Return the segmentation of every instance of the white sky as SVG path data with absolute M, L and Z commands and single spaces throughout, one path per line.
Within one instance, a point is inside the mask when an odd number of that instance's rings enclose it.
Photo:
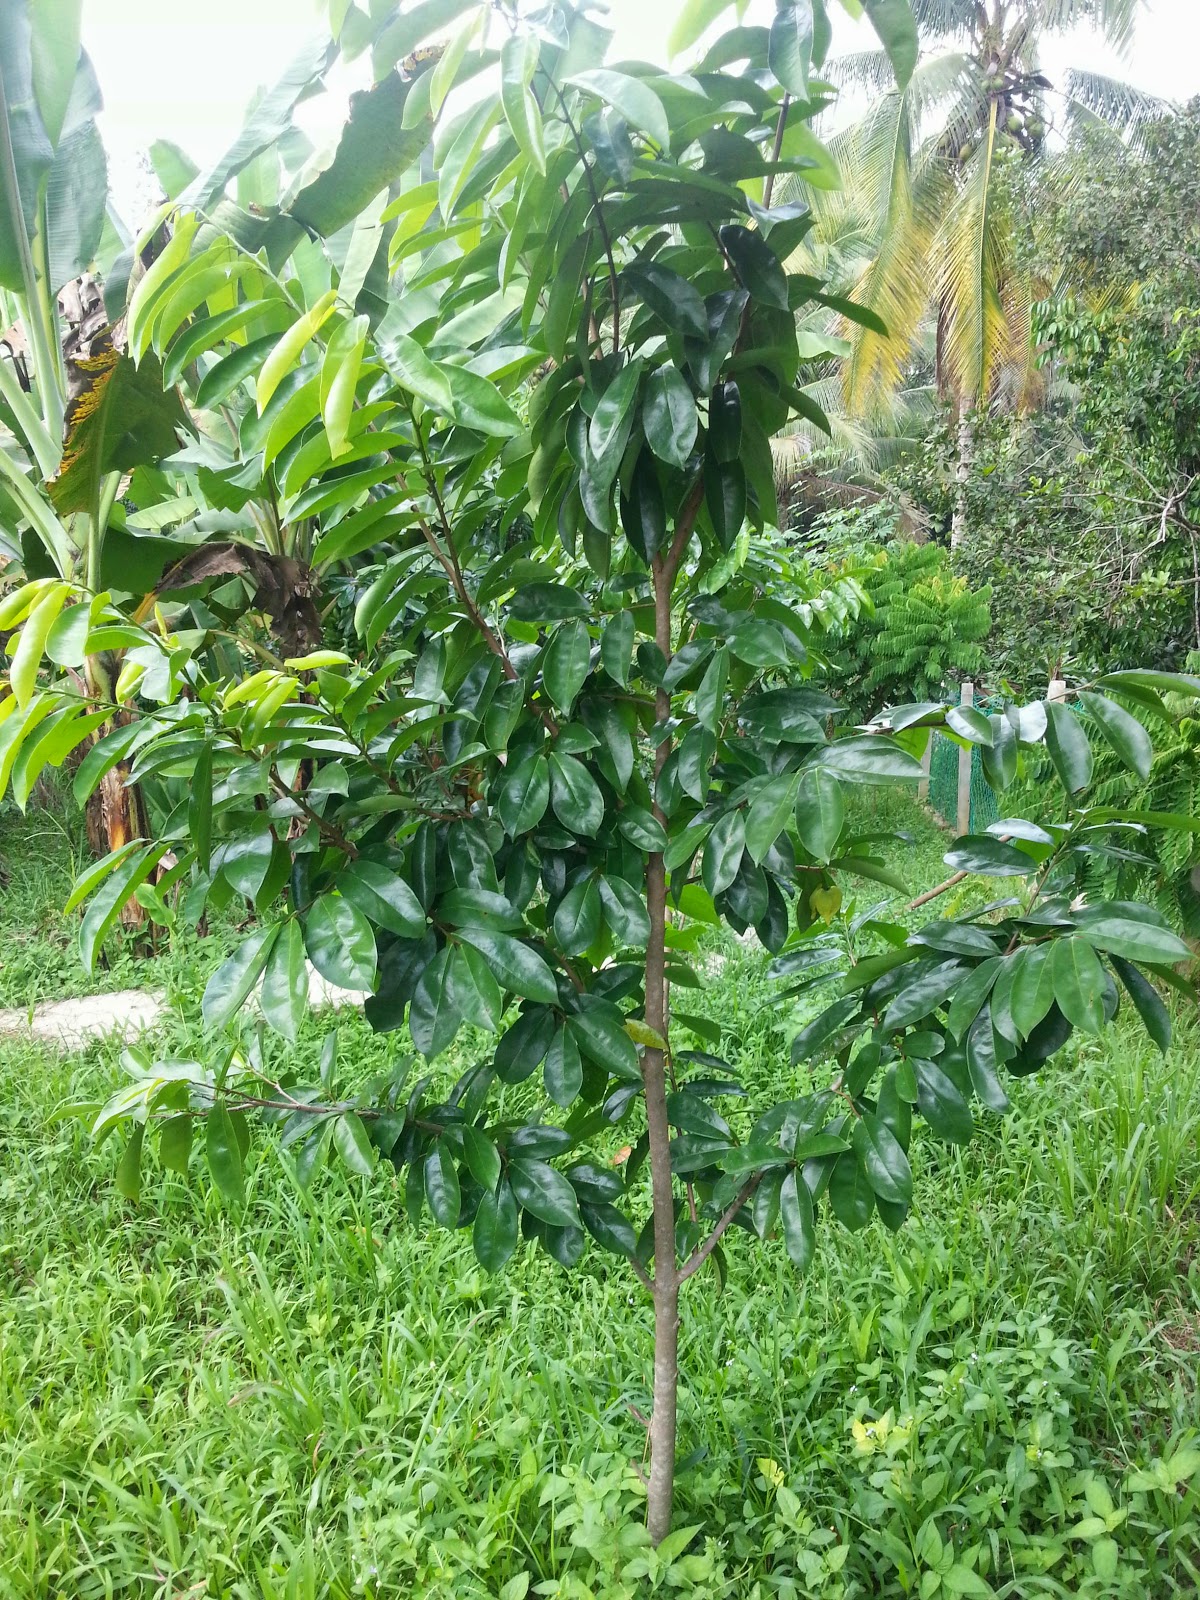
M 84 0 L 84 40 L 96 67 L 106 104 L 102 125 L 111 158 L 116 199 L 127 218 L 137 188 L 134 176 L 137 153 L 158 138 L 172 139 L 203 166 L 220 155 L 238 131 L 246 104 L 257 87 L 273 82 L 305 39 L 323 26 L 314 0 Z M 1086 29 L 1050 43 L 1044 69 L 1057 80 L 1069 65 L 1110 73 L 1170 100 L 1185 100 L 1200 92 L 1200 4 L 1195 0 L 1149 0 L 1128 59 L 1123 62 Z M 608 0 L 617 35 L 613 55 L 666 61 L 665 41 L 679 8 L 677 0 Z M 834 53 L 875 42 L 868 25 L 849 23 L 836 6 Z M 750 19 L 773 12 L 772 0 L 751 0 Z

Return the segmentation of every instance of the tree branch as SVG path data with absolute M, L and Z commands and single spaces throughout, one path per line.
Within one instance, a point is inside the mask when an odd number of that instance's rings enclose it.
M 752 1196 L 765 1174 L 761 1171 L 746 1182 L 707 1238 L 692 1254 L 679 1270 L 678 1277 L 680 1282 L 686 1281 L 700 1269 L 716 1247 L 748 1199 Z

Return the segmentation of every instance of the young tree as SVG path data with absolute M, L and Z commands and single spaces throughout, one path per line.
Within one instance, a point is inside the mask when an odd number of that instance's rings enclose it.
M 1069 893 L 1075 864 L 1136 822 L 1074 807 L 1060 826 L 1008 822 L 951 850 L 952 885 L 974 871 L 1023 881 L 1023 898 L 910 933 L 882 916 L 837 924 L 843 877 L 890 878 L 846 824 L 845 785 L 915 781 L 930 727 L 983 745 L 997 783 L 1014 775 L 1022 748 L 1044 739 L 1070 794 L 1086 788 L 1090 755 L 1084 724 L 1062 703 L 987 716 L 932 704 L 892 710 L 887 726 L 834 732 L 835 704 L 807 681 L 806 617 L 777 596 L 750 536 L 775 513 L 770 438 L 799 405 L 795 311 L 825 290 L 784 265 L 810 221 L 803 205 L 773 206 L 774 181 L 806 160 L 812 40 L 807 3 L 781 7 L 775 27 L 725 33 L 690 75 L 603 65 L 607 36 L 582 6 L 490 14 L 450 1 L 387 21 L 373 43 L 378 82 L 355 107 L 361 124 L 392 94 L 437 113 L 452 84 L 499 57 L 502 91 L 454 114 L 378 213 L 404 285 L 381 322 L 270 268 L 270 243 L 238 281 L 292 306 L 290 326 L 249 344 L 218 318 L 185 327 L 184 307 L 218 237 L 245 251 L 277 218 L 179 209 L 170 255 L 132 294 L 130 347 L 169 359 L 179 339 L 203 345 L 197 401 L 218 387 L 252 469 L 271 474 L 283 521 L 316 516 L 321 559 L 360 560 L 350 651 L 324 648 L 235 677 L 213 668 L 211 630 L 182 604 L 150 630 L 120 620 L 104 596 L 87 596 L 79 653 L 118 629 L 144 669 L 133 773 L 178 773 L 187 787 L 161 838 L 120 851 L 78 884 L 86 960 L 170 846 L 189 915 L 235 893 L 253 898 L 260 921 L 207 984 L 200 1061 L 142 1066 L 95 1122 L 131 1128 L 117 1180 L 134 1196 L 148 1127 L 164 1164 L 185 1172 L 198 1121 L 214 1183 L 231 1199 L 241 1194 L 246 1113 L 275 1117 L 306 1182 L 331 1152 L 362 1173 L 380 1156 L 404 1174 L 408 1215 L 470 1230 L 479 1261 L 498 1271 L 526 1237 L 570 1267 L 590 1241 L 624 1259 L 653 1304 L 655 1339 L 647 1520 L 655 1542 L 669 1531 L 673 1503 L 681 1288 L 702 1270 L 719 1271 L 729 1227 L 782 1236 L 800 1270 L 812 1264 L 821 1201 L 847 1226 L 900 1225 L 911 1202 L 910 1134 L 914 1107 L 940 1138 L 970 1138 L 972 1093 L 992 1110 L 1007 1104 L 1001 1074 L 1037 1071 L 1076 1027 L 1097 1032 L 1118 1007 L 1118 978 L 1164 1048 L 1168 1015 L 1140 965 L 1170 981 L 1187 948 L 1147 907 L 1077 905 Z M 743 1119 L 728 1109 L 744 1092 L 714 1047 L 702 1019 L 670 1016 L 671 986 L 696 981 L 667 913 L 755 930 L 785 976 L 837 972 L 837 999 L 799 1034 L 793 1058 L 835 1068 L 829 1083 Z M 452 1088 L 433 1074 L 368 1086 L 348 1100 L 309 1083 L 241 1020 L 257 984 L 266 1025 L 293 1042 L 307 1007 L 306 957 L 329 981 L 366 989 L 372 1026 L 400 1029 L 435 1063 L 466 1024 L 498 1038 Z M 63 686 L 35 687 L 42 623 L 36 586 L 6 601 L 0 622 L 20 629 L 0 729 L 6 764 L 38 762 L 37 705 L 75 713 Z M 1118 699 L 1152 711 L 1160 679 L 1134 671 L 1080 695 L 1091 724 L 1133 766 L 1147 760 L 1148 735 Z M 444 54 L 394 62 L 455 15 L 466 19 Z

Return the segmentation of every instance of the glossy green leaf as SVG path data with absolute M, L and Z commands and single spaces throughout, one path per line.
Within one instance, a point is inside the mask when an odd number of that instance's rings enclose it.
M 1115 702 L 1103 696 L 1082 692 L 1079 696 L 1080 702 L 1099 727 L 1104 737 L 1123 764 L 1144 780 L 1149 779 L 1153 758 L 1153 748 L 1149 734 L 1140 722 Z
M 785 1247 L 789 1258 L 799 1271 L 806 1272 L 814 1260 L 816 1245 L 815 1221 L 811 1194 L 806 1184 L 793 1168 L 784 1176 L 779 1194 L 779 1212 Z
M 816 861 L 826 863 L 832 858 L 842 831 L 845 808 L 841 787 L 834 773 L 820 767 L 810 767 L 801 772 L 795 807 L 797 831 L 801 844 Z
M 648 134 L 664 152 L 670 149 L 670 127 L 663 103 L 644 80 L 610 70 L 597 68 L 577 73 L 567 78 L 565 83 L 612 106 L 632 127 Z
M 376 1151 L 370 1140 L 361 1118 L 354 1111 L 347 1111 L 333 1119 L 333 1145 L 348 1170 L 360 1176 L 370 1176 L 376 1164 Z
M 546 173 L 546 160 L 541 113 L 530 86 L 538 65 L 539 41 L 535 34 L 518 31 L 505 40 L 501 53 L 501 98 L 507 122 L 518 145 L 535 168 L 542 173 Z
M 190 1114 L 181 1114 L 169 1118 L 160 1124 L 159 1143 L 159 1160 L 164 1168 L 184 1176 L 188 1174 L 195 1120 Z
M 555 911 L 553 919 L 553 929 L 556 942 L 566 956 L 580 955 L 593 945 L 599 934 L 602 917 L 602 904 L 596 881 L 590 876 L 582 879 L 566 892 Z
M 542 679 L 545 690 L 556 707 L 562 711 L 569 713 L 590 671 L 591 641 L 586 624 L 581 619 L 563 623 L 556 630 L 545 652 L 542 663 Z
M 551 803 L 555 814 L 564 827 L 579 835 L 595 837 L 604 819 L 604 801 L 600 790 L 592 776 L 579 760 L 572 756 L 553 753 L 550 758 Z
M 1169 1011 L 1151 982 L 1138 969 L 1119 957 L 1113 956 L 1112 963 L 1151 1039 L 1164 1055 L 1171 1049 L 1172 1025 Z
M 373 925 L 406 938 L 422 938 L 427 928 L 425 912 L 413 889 L 392 870 L 378 863 L 360 858 L 350 862 L 337 876 L 336 883 L 341 895 Z
M 472 1242 L 477 1259 L 487 1272 L 498 1273 L 515 1252 L 518 1239 L 519 1210 L 512 1189 L 507 1180 L 502 1180 L 494 1191 L 485 1194 L 479 1205 L 473 1225 Z
M 554 1103 L 564 1109 L 570 1107 L 579 1096 L 583 1083 L 583 1068 L 578 1045 L 573 1035 L 564 1027 L 557 1030 L 543 1065 L 543 1070 L 546 1092 Z
M 814 27 L 813 0 L 777 0 L 776 14 L 770 29 L 768 63 L 778 82 L 791 94 L 804 101 L 809 99 L 808 79 L 812 63 Z
M 569 1227 L 581 1225 L 575 1191 L 565 1176 L 546 1162 L 528 1158 L 513 1158 L 509 1165 L 509 1181 L 517 1203 L 534 1216 L 554 1226 Z
M 1049 959 L 1053 978 L 1055 999 L 1064 1016 L 1077 1028 L 1093 1034 L 1101 1034 L 1104 1024 L 1104 998 L 1106 986 L 1102 964 L 1091 945 L 1082 937 L 1068 936 L 1054 941 Z
M 642 360 L 636 359 L 623 368 L 611 382 L 597 404 L 589 426 L 588 441 L 591 457 L 588 470 L 601 486 L 606 487 L 614 481 L 628 442 L 636 413 L 635 407 L 642 370 Z
M 761 233 L 752 231 L 739 224 L 729 224 L 720 229 L 721 244 L 740 282 L 754 299 L 777 310 L 789 310 L 787 279 L 784 269 L 774 251 Z
M 1047 1015 L 1054 1003 L 1054 974 L 1049 959 L 1053 945 L 1041 944 L 1026 947 L 1017 954 L 1009 1002 L 1010 1013 L 1021 1038 L 1027 1038 Z
M 892 64 L 898 86 L 902 91 L 910 81 L 919 57 L 920 43 L 917 25 L 909 0 L 861 0 L 862 5 Z
M 618 943 L 637 948 L 644 946 L 650 937 L 650 921 L 645 901 L 641 893 L 622 878 L 614 876 L 602 876 L 599 881 L 599 890 L 604 912 L 604 918 Z
M 706 340 L 709 334 L 707 313 L 700 293 L 690 281 L 657 261 L 639 260 L 625 269 L 621 280 L 668 327 L 698 339 Z
M 756 793 L 747 811 L 745 819 L 745 847 L 754 861 L 759 864 L 764 861 L 791 818 L 795 808 L 800 781 L 800 774 L 789 774 L 772 779 Z
M 864 1166 L 857 1153 L 852 1150 L 843 1152 L 835 1160 L 829 1177 L 828 1194 L 831 1208 L 835 1216 L 849 1231 L 858 1231 L 867 1226 L 875 1207 L 875 1194 Z
M 424 1160 L 425 1193 L 434 1219 L 443 1227 L 452 1229 L 457 1227 L 461 1210 L 461 1193 L 457 1169 L 452 1154 L 444 1141 L 438 1141 Z
M 376 942 L 370 923 L 361 910 L 348 899 L 338 894 L 326 893 L 317 898 L 304 916 L 304 937 L 308 958 L 319 973 L 329 982 L 345 989 L 367 991 L 374 990 L 377 962 Z
M 139 1200 L 141 1189 L 141 1162 L 145 1132 L 145 1123 L 136 1123 L 132 1130 L 114 1176 L 116 1188 L 123 1197 L 135 1203 Z
M 280 932 L 280 926 L 276 924 L 254 931 L 217 968 L 208 980 L 202 1000 L 202 1014 L 206 1027 L 222 1027 L 242 1010 L 265 966 Z
M 549 1005 L 558 1004 L 558 988 L 551 969 L 542 956 L 529 946 L 510 934 L 479 927 L 463 927 L 458 936 L 485 957 L 492 972 L 504 990 Z
M 223 1100 L 217 1099 L 207 1116 L 205 1131 L 206 1159 L 213 1182 L 218 1192 L 227 1204 L 239 1206 L 244 1202 L 244 1181 L 242 1153 L 232 1118 Z
M 695 400 L 686 381 L 674 366 L 667 365 L 656 369 L 647 380 L 642 407 L 642 424 L 651 449 L 657 457 L 668 465 L 680 469 L 685 467 L 696 444 L 699 422 Z
M 906 1207 L 912 1201 L 912 1174 L 907 1155 L 889 1126 L 876 1115 L 868 1111 L 855 1123 L 853 1143 L 865 1169 L 872 1188 L 879 1199 Z
M 922 1116 L 936 1136 L 951 1143 L 968 1143 L 974 1135 L 974 1123 L 970 1108 L 958 1087 L 942 1068 L 932 1061 L 917 1059 L 911 1062 L 916 1075 L 919 1107 Z
M 1046 702 L 1047 723 L 1046 745 L 1061 782 L 1070 794 L 1086 789 L 1091 780 L 1092 770 L 1092 754 L 1086 733 L 1079 718 L 1062 702 Z
M 714 824 L 706 842 L 702 864 L 702 875 L 705 888 L 714 899 L 729 888 L 737 875 L 746 845 L 746 825 L 744 812 L 731 809 Z
M 548 762 L 543 755 L 537 753 L 526 757 L 506 771 L 495 805 L 496 813 L 509 836 L 515 838 L 534 829 L 548 810 L 550 795 L 550 776 Z
M 303 935 L 298 921 L 292 918 L 281 926 L 265 967 L 260 1002 L 262 1014 L 269 1025 L 291 1042 L 295 1042 L 307 1010 L 309 990 Z

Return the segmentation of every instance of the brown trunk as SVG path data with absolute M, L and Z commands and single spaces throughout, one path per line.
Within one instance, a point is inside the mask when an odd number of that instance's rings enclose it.
M 121 848 L 132 840 L 148 838 L 148 824 L 143 796 L 139 786 L 128 784 L 129 766 L 121 762 L 105 775 L 85 805 L 85 824 L 89 846 L 93 854 L 99 858 Z M 122 909 L 120 920 L 124 927 L 141 927 L 146 920 L 144 910 L 132 897 Z M 97 736 L 101 738 L 108 729 L 103 727 Z
M 651 1468 L 646 1523 L 653 1542 L 659 1544 L 671 1529 L 677 1424 L 679 1282 L 676 1255 L 674 1203 L 667 1104 L 667 1063 L 662 1049 L 647 1048 L 643 1060 L 653 1210 L 655 1343 L 652 1417 L 650 1429 Z M 647 901 L 651 928 L 646 957 L 645 1018 L 648 1026 L 665 1039 L 667 1027 L 667 983 L 665 971 L 666 877 L 663 855 L 653 854 L 647 864 Z M 668 661 L 671 656 L 671 574 L 658 557 L 654 565 L 656 641 Z M 660 689 L 657 699 L 658 722 L 665 724 L 670 716 L 670 696 Z M 656 753 L 656 777 L 668 757 L 671 741 L 663 739 Z M 665 826 L 666 820 L 656 804 L 656 813 Z

